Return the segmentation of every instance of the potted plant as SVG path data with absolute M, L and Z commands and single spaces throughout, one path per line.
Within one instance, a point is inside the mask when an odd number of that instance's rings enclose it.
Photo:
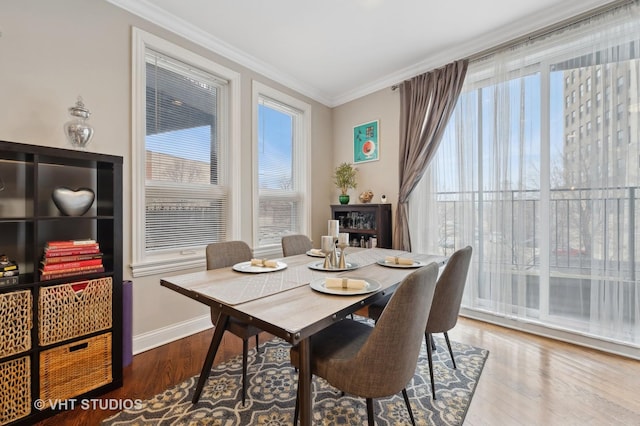
M 348 204 L 350 198 L 347 193 L 348 189 L 353 188 L 354 190 L 357 186 L 356 179 L 356 169 L 350 163 L 344 162 L 339 165 L 335 170 L 334 177 L 336 186 L 341 190 L 341 195 L 339 196 L 339 200 L 341 204 Z

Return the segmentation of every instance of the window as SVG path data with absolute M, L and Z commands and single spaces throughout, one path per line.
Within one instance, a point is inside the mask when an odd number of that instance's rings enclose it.
M 256 222 L 254 227 L 255 251 L 280 253 L 282 235 L 296 233 L 309 234 L 310 212 L 310 129 L 311 106 L 301 101 L 258 82 L 253 81 L 254 123 L 254 150 L 257 163 L 254 167 L 257 193 L 254 197 L 254 207 Z
M 412 251 L 447 254 L 468 244 L 474 245 L 474 257 L 462 305 L 465 315 L 565 338 L 603 348 L 611 346 L 621 353 L 637 354 L 640 347 L 640 245 L 638 197 L 640 190 L 640 174 L 627 168 L 627 158 L 636 158 L 640 148 L 638 120 L 612 111 L 619 101 L 624 112 L 640 101 L 640 85 L 617 82 L 631 70 L 634 83 L 640 74 L 640 28 L 636 16 L 640 5 L 619 8 L 609 16 L 581 22 L 557 32 L 470 64 L 462 91 L 433 160 L 409 198 L 409 221 Z M 600 76 L 600 68 L 607 72 L 591 82 L 598 106 L 584 111 L 582 120 L 574 121 L 575 104 L 565 101 L 591 75 Z M 442 245 L 440 241 L 456 241 L 455 247 Z M 629 128 L 634 137 L 627 143 Z M 593 120 L 598 131 L 590 131 Z M 490 236 L 500 234 L 500 242 Z M 623 92 L 616 96 L 616 86 Z M 600 94 L 606 94 L 604 105 Z M 591 143 L 599 148 L 589 150 Z
M 617 82 L 616 93 L 620 94 L 622 91 L 624 87 L 625 76 L 620 76 L 617 78 Z
M 237 234 L 234 212 L 237 208 L 231 202 L 235 189 L 231 186 L 234 160 L 233 149 L 238 117 L 231 105 L 237 103 L 239 78 L 238 74 L 189 51 L 138 29 L 133 30 L 134 151 L 133 162 L 133 234 L 134 248 L 132 269 L 134 277 L 204 265 L 204 248 L 208 243 L 230 239 Z

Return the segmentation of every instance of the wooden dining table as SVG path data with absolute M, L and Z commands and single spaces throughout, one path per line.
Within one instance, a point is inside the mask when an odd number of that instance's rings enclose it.
M 309 338 L 314 334 L 392 292 L 407 275 L 414 271 L 416 267 L 404 267 L 383 262 L 387 256 L 415 259 L 417 266 L 435 262 L 441 266 L 446 263 L 447 257 L 378 248 L 369 249 L 347 248 L 345 259 L 349 270 L 337 271 L 324 270 L 323 259 L 305 254 L 279 258 L 279 266 L 270 272 L 258 273 L 240 272 L 231 267 L 172 276 L 160 280 L 161 285 L 209 306 L 216 306 L 220 312 L 209 352 L 196 389 L 198 396 L 207 378 L 230 316 L 245 321 L 294 345 L 298 345 L 300 361 L 298 379 L 300 425 L 311 426 L 312 406 Z M 363 279 L 367 281 L 372 291 L 341 292 L 316 288 L 328 277 Z M 340 294 L 330 294 L 324 291 L 338 292 Z

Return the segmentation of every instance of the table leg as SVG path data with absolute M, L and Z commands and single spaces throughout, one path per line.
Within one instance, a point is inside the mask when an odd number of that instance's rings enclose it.
M 200 375 L 198 381 L 192 400 L 192 403 L 197 403 L 205 383 L 210 373 L 214 359 L 222 339 L 224 333 L 228 325 L 229 316 L 220 312 L 216 323 L 213 337 Z
M 309 337 L 300 341 L 298 345 L 299 349 L 299 367 L 298 382 L 300 403 L 299 406 L 300 426 L 311 426 L 312 406 L 311 383 L 312 379 L 310 357 L 310 347 Z

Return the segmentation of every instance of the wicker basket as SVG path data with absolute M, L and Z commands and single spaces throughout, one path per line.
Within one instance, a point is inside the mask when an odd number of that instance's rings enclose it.
M 0 425 L 7 424 L 30 414 L 31 406 L 31 389 L 30 384 L 31 372 L 31 365 L 28 357 L 24 357 L 1 363 L 0 364 Z
M 111 351 L 112 345 L 111 332 L 50 349 L 40 353 L 40 399 L 46 403 L 52 400 L 61 400 L 80 395 L 104 385 L 112 382 L 112 368 Z
M 110 328 L 112 324 L 112 277 L 106 277 L 88 281 L 77 282 L 53 286 L 41 287 L 39 301 L 39 340 L 41 345 L 48 345 Z
M 0 358 L 27 351 L 31 348 L 32 310 L 32 296 L 30 290 L 25 290 L 0 294 L 0 331 Z

